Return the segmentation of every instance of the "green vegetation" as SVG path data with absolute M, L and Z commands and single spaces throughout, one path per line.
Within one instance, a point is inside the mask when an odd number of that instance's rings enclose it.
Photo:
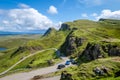
M 97 22 L 86 20 L 77 20 L 73 22 L 68 22 L 63 24 L 65 24 L 70 28 L 68 29 L 72 31 L 71 32 L 66 39 L 66 41 L 63 45 L 64 48 L 60 48 L 62 49 L 61 51 L 66 53 L 66 54 L 71 56 L 71 58 L 73 58 L 77 59 L 79 66 L 77 67 L 71 67 L 66 70 L 67 71 L 72 74 L 73 79 L 78 80 L 86 80 L 95 79 L 96 80 L 100 79 L 107 80 L 107 78 L 111 79 L 112 80 L 115 75 L 116 72 L 120 70 L 120 62 L 116 62 L 111 60 L 112 59 L 108 57 L 112 55 L 116 56 L 118 56 L 113 54 L 119 54 L 120 46 L 120 20 L 113 20 L 103 19 Z M 99 76 L 94 73 L 93 70 L 96 67 L 101 67 L 103 66 L 109 68 L 110 72 L 107 72 L 110 74 L 104 74 L 103 76 Z M 97 59 L 96 55 L 100 55 L 101 54 L 104 58 L 96 60 Z M 80 45 L 76 42 L 76 41 L 80 42 Z M 113 52 L 115 51 L 118 50 L 118 52 L 117 53 Z M 119 79 L 119 77 L 114 79 Z M 67 50 L 63 49 L 66 48 Z M 82 38 L 83 40 L 83 41 L 81 40 Z M 78 44 L 79 46 L 77 46 Z M 91 44 L 88 44 L 89 43 Z M 119 57 L 118 58 L 119 60 Z M 87 60 L 89 61 L 86 61 Z
M 41 35 L 14 35 L 10 36 L 0 36 L 0 47 L 6 48 L 10 49 L 8 48 L 13 48 L 24 45 L 27 41 L 36 39 L 40 39 Z
M 2 51 L 0 54 L 0 65 L 0 72 L 4 71 L 5 70 L 26 56 L 31 54 L 37 51 L 50 48 L 56 48 L 60 50 L 61 52 L 62 53 L 75 59 L 78 61 L 79 66 L 73 66 L 69 68 L 65 69 L 72 74 L 73 79 L 80 80 L 94 79 L 107 80 L 107 78 L 112 80 L 114 77 L 116 72 L 120 70 L 120 62 L 118 61 L 114 61 L 113 58 L 115 58 L 109 55 L 120 56 L 118 55 L 120 54 L 116 54 L 116 50 L 119 53 L 120 45 L 120 20 L 101 19 L 101 20 L 97 22 L 88 20 L 77 20 L 72 22 L 68 22 L 64 23 L 58 31 L 53 28 L 48 29 L 46 33 L 42 36 L 34 36 L 34 35 L 27 37 L 26 36 L 21 38 L 22 37 L 16 38 L 5 38 L 0 40 L 0 47 L 10 48 L 6 51 Z M 33 56 L 27 59 L 26 60 L 19 64 L 13 69 L 11 70 L 13 71 L 21 69 L 32 69 L 44 67 L 49 66 L 47 62 L 49 60 L 54 60 L 54 63 L 58 62 L 60 59 L 56 57 L 56 55 L 54 51 L 50 50 L 51 51 L 46 51 Z M 105 73 L 104 75 L 100 76 L 96 75 L 93 71 L 94 68 L 97 67 L 101 67 L 104 66 L 108 68 L 108 74 Z M 93 58 L 92 60 L 86 61 L 85 58 L 89 58 L 88 53 L 87 55 L 85 51 L 87 51 L 92 54 L 93 53 L 103 54 L 101 59 L 98 59 L 98 56 Z M 118 77 L 114 78 L 117 80 L 120 78 Z M 91 56 L 96 56 L 96 54 L 95 54 Z M 87 44 L 90 43 L 90 45 Z M 120 58 L 118 57 L 117 57 L 118 59 Z M 115 54 L 111 54 L 114 53 L 115 53 Z M 80 56 L 83 55 L 82 57 Z M 84 55 L 85 53 L 85 57 Z
M 13 70 L 21 69 L 28 68 L 28 69 L 33 68 L 31 69 L 36 68 L 38 68 L 50 66 L 48 63 L 48 60 L 54 60 L 52 65 L 57 62 L 61 60 L 59 58 L 58 59 L 54 50 L 49 50 L 51 51 L 45 51 L 37 54 L 25 60 L 16 66 Z
M 57 32 L 54 34 L 50 34 L 52 35 L 41 37 L 43 36 L 39 37 L 41 36 L 36 37 L 36 40 L 35 38 L 31 39 L 32 37 L 28 39 L 25 43 L 24 40 L 21 45 L 19 44 L 20 45 L 14 44 L 9 44 L 10 46 L 13 45 L 11 48 L 5 51 L 2 51 L 0 54 L 0 59 L 1 57 L 0 64 L 3 64 L 1 65 L 0 66 L 0 72 L 2 72 L 9 68 L 10 67 L 23 58 L 31 54 L 32 54 L 37 51 L 46 49 L 51 48 L 58 48 L 59 50 L 60 45 L 63 44 L 63 43 L 65 39 L 65 35 L 66 37 L 67 33 L 63 33 L 61 30 L 61 32 Z M 53 59 L 55 64 L 57 62 L 61 60 L 58 58 L 57 57 L 54 50 L 48 50 L 50 51 L 46 51 L 33 56 L 32 57 L 27 59 L 21 63 L 16 66 L 12 71 L 19 69 L 30 69 L 45 67 L 49 66 L 47 61 L 50 60 L 52 60 Z M 19 43 L 16 41 L 14 41 L 14 43 Z M 8 46 L 4 44 L 6 43 L 1 44 L 6 46 Z M 7 38 L 9 40 L 13 40 L 8 38 Z M 21 38 L 19 39 L 18 37 L 18 40 L 21 40 Z M 58 36 L 55 36 L 56 35 Z
M 72 74 L 73 75 L 72 78 L 76 80 L 108 80 L 109 79 L 114 80 L 114 77 L 115 79 L 116 80 L 120 79 L 120 78 L 116 77 L 115 76 L 115 74 L 118 70 L 119 72 L 120 66 L 120 62 L 116 60 L 113 59 L 119 59 L 119 57 L 114 57 L 112 58 L 98 59 L 97 60 L 86 63 L 83 63 L 78 66 L 73 66 L 66 69 L 67 72 Z M 94 73 L 96 72 L 92 71 L 97 67 L 101 68 L 105 66 L 106 67 L 108 71 L 107 72 L 109 73 L 105 73 L 102 75 L 98 75 Z M 101 79 L 102 78 L 104 79 Z

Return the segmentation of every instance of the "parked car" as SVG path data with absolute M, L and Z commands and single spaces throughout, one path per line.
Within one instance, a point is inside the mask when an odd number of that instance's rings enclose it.
M 65 65 L 63 64 L 59 64 L 61 65 L 58 65 L 57 69 L 61 69 L 65 67 Z
M 77 63 L 74 59 L 70 59 L 71 64 L 77 64 Z
M 70 65 L 70 61 L 66 61 L 65 65 Z
M 70 62 L 74 61 L 74 59 L 70 59 Z
M 77 62 L 75 61 L 70 62 L 73 64 L 77 64 Z

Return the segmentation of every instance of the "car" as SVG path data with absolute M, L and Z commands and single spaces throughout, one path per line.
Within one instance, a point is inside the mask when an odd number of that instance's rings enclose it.
M 74 61 L 70 62 L 73 64 L 77 64 L 77 61 L 72 60 Z
M 66 61 L 65 65 L 70 65 L 70 61 Z
M 70 62 L 74 61 L 74 59 L 70 59 Z
M 70 62 L 73 64 L 77 64 L 77 62 L 75 61 Z
M 65 67 L 65 65 L 63 64 L 59 64 L 57 68 L 57 69 L 61 69 Z
M 70 59 L 71 64 L 77 64 L 77 63 L 74 59 Z

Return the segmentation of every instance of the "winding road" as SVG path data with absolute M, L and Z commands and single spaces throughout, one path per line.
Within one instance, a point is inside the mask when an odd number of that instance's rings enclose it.
M 48 67 L 35 70 L 28 72 L 27 72 L 18 73 L 10 75 L 0 78 L 0 80 L 29 80 L 35 76 L 37 75 L 41 75 L 53 72 L 58 71 L 57 67 L 59 64 L 63 64 L 69 59 L 66 57 L 62 57 L 63 61 L 61 63 L 57 64 L 56 64 L 53 66 Z M 57 49 L 55 48 L 49 48 L 51 49 L 47 49 L 39 51 L 38 51 L 25 57 L 19 61 L 15 64 L 5 71 L 1 73 L 0 74 L 1 75 L 5 74 L 12 69 L 18 64 L 25 60 L 26 59 L 41 52 L 49 50 L 53 50 L 57 51 Z

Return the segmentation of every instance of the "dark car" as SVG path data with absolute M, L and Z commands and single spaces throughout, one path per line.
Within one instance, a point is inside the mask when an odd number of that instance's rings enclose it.
M 77 62 L 75 61 L 70 62 L 73 64 L 77 64 Z
M 70 65 L 70 61 L 66 61 L 65 65 Z
M 70 59 L 71 64 L 77 64 L 77 63 L 74 59 Z
M 58 65 L 57 69 L 61 69 L 65 67 L 65 65 L 63 64 L 59 64 L 61 65 Z

